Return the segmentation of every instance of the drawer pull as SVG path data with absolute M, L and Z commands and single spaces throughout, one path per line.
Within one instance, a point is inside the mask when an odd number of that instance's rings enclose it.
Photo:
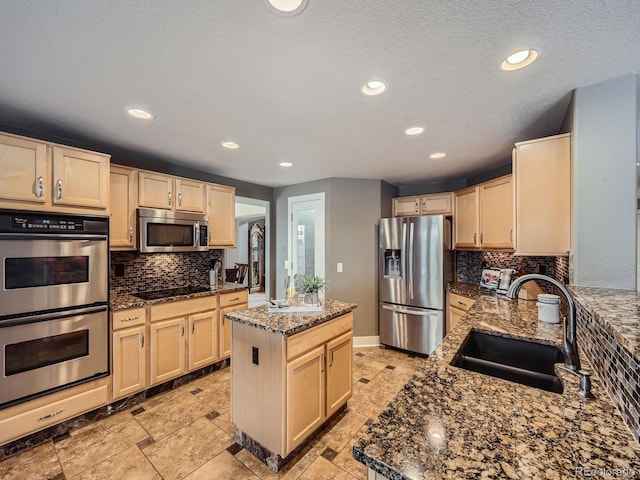
M 135 316 L 131 317 L 128 317 L 121 319 L 121 322 L 128 322 L 136 320 L 140 318 L 139 316 Z
M 241 300 L 239 299 L 241 298 L 237 297 L 230 300 L 231 302 L 236 301 Z
M 39 422 L 43 421 L 58 415 L 62 413 L 64 411 L 62 410 L 58 410 L 42 417 L 37 420 Z
M 460 301 L 457 302 L 459 305 L 466 306 L 466 303 Z

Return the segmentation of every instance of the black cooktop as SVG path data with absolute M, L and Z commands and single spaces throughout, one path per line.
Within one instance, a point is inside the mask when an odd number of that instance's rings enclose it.
M 155 300 L 169 297 L 178 296 L 210 291 L 209 287 L 195 286 L 187 286 L 189 287 L 184 287 L 160 290 L 155 291 L 137 292 L 132 295 L 145 300 Z

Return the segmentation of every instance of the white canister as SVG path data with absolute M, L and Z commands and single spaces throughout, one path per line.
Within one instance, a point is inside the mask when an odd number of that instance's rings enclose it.
M 555 324 L 560 322 L 560 298 L 558 295 L 548 294 L 539 294 L 537 298 L 538 316 L 538 320 L 543 322 Z

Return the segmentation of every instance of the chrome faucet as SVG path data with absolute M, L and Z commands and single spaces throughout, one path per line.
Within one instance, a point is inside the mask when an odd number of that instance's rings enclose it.
M 580 361 L 578 355 L 576 332 L 576 318 L 575 305 L 571 296 L 562 283 L 548 276 L 539 274 L 526 274 L 514 280 L 507 291 L 506 296 L 510 299 L 516 299 L 523 284 L 531 280 L 544 280 L 556 286 L 563 294 L 567 300 L 569 308 L 568 317 L 563 318 L 563 339 L 562 348 L 565 358 L 565 366 L 574 372 L 580 371 Z

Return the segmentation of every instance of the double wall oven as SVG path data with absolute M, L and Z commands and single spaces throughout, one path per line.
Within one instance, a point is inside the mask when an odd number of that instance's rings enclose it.
M 0 213 L 0 409 L 50 392 L 96 378 L 108 375 L 108 217 L 9 211 L 5 210 Z

